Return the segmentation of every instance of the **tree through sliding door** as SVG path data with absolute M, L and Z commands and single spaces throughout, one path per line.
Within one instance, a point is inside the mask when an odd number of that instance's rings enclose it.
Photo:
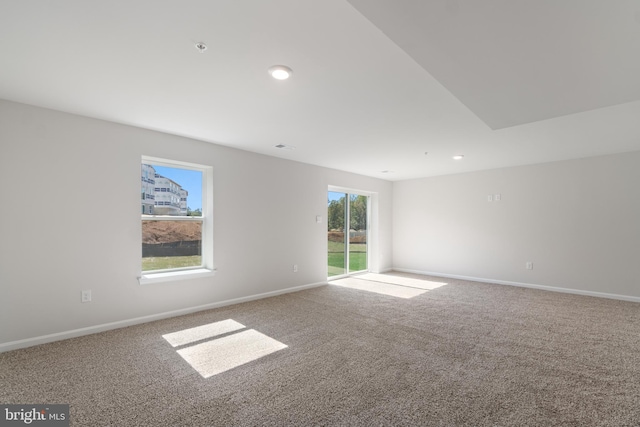
M 328 277 L 337 276 L 367 270 L 368 205 L 368 196 L 344 192 L 328 191 L 328 211 L 327 215 L 328 231 Z

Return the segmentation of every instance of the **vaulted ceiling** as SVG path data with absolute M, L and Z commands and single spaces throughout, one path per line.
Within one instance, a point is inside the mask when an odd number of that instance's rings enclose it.
M 166 132 L 251 151 L 392 180 L 405 179 L 640 150 L 640 2 L 633 0 L 527 0 L 427 0 L 190 0 L 144 0 L 100 2 L 81 0 L 0 1 L 0 98 Z M 293 76 L 284 82 L 272 79 L 266 69 L 281 64 L 293 68 Z M 194 46 L 203 41 L 209 48 L 202 54 Z M 275 148 L 279 143 L 296 148 L 289 151 Z M 461 161 L 451 159 L 456 154 L 465 155 Z

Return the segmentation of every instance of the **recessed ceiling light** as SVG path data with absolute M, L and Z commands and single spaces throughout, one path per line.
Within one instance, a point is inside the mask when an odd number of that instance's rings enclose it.
M 464 158 L 464 155 L 454 155 L 453 158 L 455 160 L 460 160 Z
M 207 49 L 207 48 L 206 44 L 202 42 L 199 42 L 195 44 L 196 49 L 201 53 L 204 53 Z
M 268 69 L 269 74 L 274 78 L 280 80 L 285 80 L 289 78 L 292 74 L 292 70 L 289 67 L 281 65 L 275 65 L 277 66 L 273 66 Z
M 274 147 L 276 148 L 281 149 L 292 150 L 296 148 L 294 146 L 290 146 L 282 144 L 279 144 Z

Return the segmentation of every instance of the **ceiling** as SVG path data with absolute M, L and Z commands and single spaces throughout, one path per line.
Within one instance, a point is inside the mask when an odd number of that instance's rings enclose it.
M 0 1 L 0 98 L 166 132 L 255 152 L 391 180 L 399 180 L 640 150 L 640 3 L 636 0 L 519 0 L 321 0 L 189 0 L 144 0 L 101 2 L 81 0 Z M 266 69 L 279 63 L 293 68 L 293 76 L 287 81 L 272 80 Z M 201 54 L 195 47 L 196 42 L 206 42 L 208 50 Z M 278 144 L 293 146 L 293 151 L 274 148 Z M 454 154 L 464 154 L 463 160 L 452 160 Z

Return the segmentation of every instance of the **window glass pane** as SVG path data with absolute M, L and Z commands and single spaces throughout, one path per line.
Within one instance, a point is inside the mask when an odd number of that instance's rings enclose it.
M 143 163 L 141 168 L 142 194 L 142 210 L 143 214 L 178 216 L 202 216 L 202 171 L 162 166 L 147 163 Z
M 176 162 L 169 160 L 142 157 L 141 170 L 142 254 L 141 271 L 151 277 L 156 273 L 185 269 L 210 269 L 213 264 L 211 243 L 212 237 L 210 204 L 203 205 L 203 200 L 210 200 L 212 188 L 211 182 L 210 167 L 200 165 Z
M 349 211 L 350 215 L 349 222 L 349 272 L 362 271 L 367 269 L 367 213 L 368 197 L 362 195 L 350 194 L 350 207 Z
M 201 221 L 142 220 L 142 272 L 146 271 L 194 267 L 200 267 L 202 263 L 202 225 Z
M 346 273 L 346 259 L 345 257 L 346 241 L 345 237 L 346 193 L 334 192 L 329 191 L 328 194 L 328 258 L 328 276 L 342 275 Z

